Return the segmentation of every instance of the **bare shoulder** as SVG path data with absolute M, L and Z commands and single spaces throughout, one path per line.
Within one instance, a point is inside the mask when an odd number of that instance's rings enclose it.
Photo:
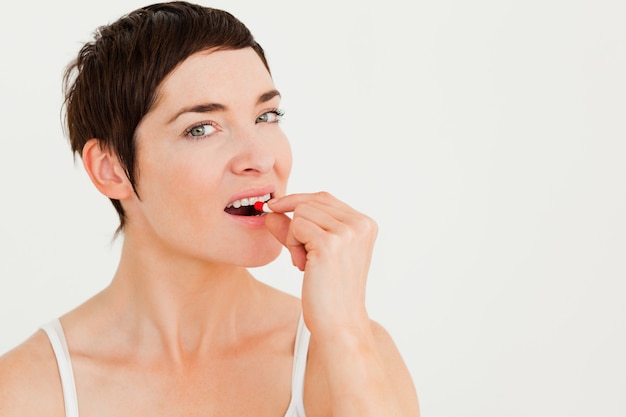
M 370 320 L 371 330 L 374 345 L 377 352 L 377 362 L 384 370 L 386 380 L 397 402 L 403 409 L 403 415 L 410 416 L 420 416 L 416 390 L 411 376 L 402 356 L 389 332 L 378 322 Z M 331 395 L 327 375 L 325 374 L 321 356 L 317 354 L 317 345 L 313 344 L 309 352 L 305 385 L 305 408 L 309 416 L 331 416 L 330 403 Z
M 372 320 L 371 325 L 373 335 L 376 341 L 377 347 L 385 368 L 388 374 L 390 382 L 393 386 L 398 398 L 405 404 L 410 405 L 406 415 L 412 415 L 419 416 L 419 409 L 416 390 L 412 377 L 392 337 L 386 329 L 378 323 Z
M 386 329 L 382 325 L 371 319 L 371 325 L 372 333 L 376 342 L 379 352 L 386 364 L 394 367 L 393 369 L 400 371 L 405 371 L 408 373 L 405 363 L 392 337 Z
M 43 331 L 39 331 L 23 343 L 0 357 L 0 417 L 10 416 L 14 417 L 47 416 L 64 416 L 64 410 L 62 394 L 56 362 L 52 349 Z

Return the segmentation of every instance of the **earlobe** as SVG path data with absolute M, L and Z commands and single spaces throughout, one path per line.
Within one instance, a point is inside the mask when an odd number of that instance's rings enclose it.
M 90 139 L 83 148 L 82 157 L 84 167 L 93 183 L 100 192 L 111 199 L 122 200 L 129 197 L 132 193 L 132 186 L 116 155 L 112 152 L 102 147 L 99 139 Z

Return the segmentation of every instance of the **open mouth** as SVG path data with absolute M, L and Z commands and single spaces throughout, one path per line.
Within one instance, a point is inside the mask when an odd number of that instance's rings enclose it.
M 255 210 L 254 204 L 258 201 L 265 202 L 271 200 L 271 194 L 266 194 L 261 196 L 239 199 L 241 200 L 236 200 L 228 204 L 228 206 L 223 210 L 227 213 L 231 215 L 242 216 L 260 216 L 266 214 L 261 211 Z

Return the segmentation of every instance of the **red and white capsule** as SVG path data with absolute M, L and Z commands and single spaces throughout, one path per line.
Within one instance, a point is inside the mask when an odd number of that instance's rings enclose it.
M 256 211 L 267 213 L 273 213 L 273 212 L 269 207 L 267 203 L 268 202 L 258 201 L 254 203 L 254 207 Z

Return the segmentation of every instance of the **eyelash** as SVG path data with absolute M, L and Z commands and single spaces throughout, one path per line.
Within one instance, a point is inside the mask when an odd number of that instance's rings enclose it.
M 282 119 L 285 113 L 283 109 L 272 109 L 262 113 L 255 121 L 255 123 L 279 123 Z M 190 135 L 194 129 L 205 126 L 210 126 L 216 129 L 216 124 L 211 121 L 204 121 L 199 123 L 195 124 L 187 129 L 183 132 L 183 136 L 190 139 L 195 140 L 199 140 L 207 137 L 211 135 L 216 132 L 213 132 L 207 135 L 197 136 Z M 258 119 L 265 114 L 273 114 L 277 117 L 275 121 L 265 122 L 258 122 Z
M 183 132 L 183 136 L 190 139 L 195 140 L 199 140 L 207 137 L 214 133 L 214 132 L 211 133 L 207 135 L 198 136 L 194 136 L 190 133 L 195 129 L 205 126 L 210 126 L 214 128 L 216 128 L 216 124 L 214 122 L 210 121 L 204 121 L 199 123 L 195 124 L 187 129 Z
M 262 114 L 261 115 L 261 116 L 265 114 L 271 113 L 275 115 L 276 115 L 277 120 L 274 122 L 269 122 L 272 123 L 276 123 L 280 122 L 285 114 L 284 110 L 280 109 L 273 109 L 267 111 Z

